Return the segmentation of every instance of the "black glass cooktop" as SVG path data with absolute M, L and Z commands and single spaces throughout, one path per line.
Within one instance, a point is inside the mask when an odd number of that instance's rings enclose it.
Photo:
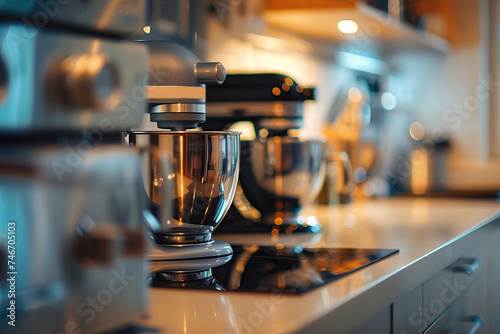
M 212 269 L 213 277 L 187 283 L 181 283 L 175 284 L 153 279 L 152 286 L 159 286 L 185 288 L 210 289 L 216 290 L 270 293 L 280 291 L 280 293 L 301 294 L 350 274 L 397 253 L 396 249 L 365 249 L 317 248 L 313 249 L 300 247 L 279 249 L 275 247 L 251 245 L 232 245 L 234 252 L 233 258 L 227 264 Z

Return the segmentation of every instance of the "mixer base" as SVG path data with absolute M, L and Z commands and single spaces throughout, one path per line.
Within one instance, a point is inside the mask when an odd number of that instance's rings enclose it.
M 150 261 L 169 261 L 184 260 L 188 261 L 198 259 L 207 259 L 230 255 L 233 253 L 231 246 L 225 242 L 220 240 L 215 239 L 210 241 L 196 244 L 180 244 L 164 245 L 154 244 L 146 258 Z

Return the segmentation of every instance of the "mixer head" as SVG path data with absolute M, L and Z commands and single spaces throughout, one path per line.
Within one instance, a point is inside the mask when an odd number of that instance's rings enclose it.
M 314 99 L 314 88 L 304 88 L 291 78 L 285 75 L 270 73 L 259 73 L 257 74 L 234 74 L 228 75 L 224 83 L 220 87 L 207 87 L 207 107 L 208 121 L 204 126 L 204 130 L 221 130 L 220 126 L 226 126 L 239 121 L 248 121 L 253 122 L 257 132 L 261 129 L 265 129 L 275 135 L 286 135 L 288 130 L 301 128 L 303 119 L 303 101 Z
M 150 52 L 149 65 L 149 79 L 146 96 L 149 106 L 150 120 L 157 123 L 159 128 L 183 131 L 190 128 L 195 128 L 206 120 L 205 93 L 205 84 L 221 84 L 226 78 L 225 68 L 220 62 L 203 62 L 190 50 L 178 44 L 162 41 L 145 41 Z

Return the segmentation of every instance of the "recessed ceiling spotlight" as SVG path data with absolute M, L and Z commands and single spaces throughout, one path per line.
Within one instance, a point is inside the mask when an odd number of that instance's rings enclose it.
M 356 22 L 352 20 L 340 20 L 337 25 L 339 30 L 340 31 L 345 34 L 353 34 L 357 32 L 358 30 L 358 26 Z

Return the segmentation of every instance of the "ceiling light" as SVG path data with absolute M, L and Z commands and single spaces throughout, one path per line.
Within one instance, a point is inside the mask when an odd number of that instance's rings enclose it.
M 340 31 L 345 34 L 352 34 L 357 32 L 358 30 L 358 26 L 356 22 L 352 20 L 340 20 L 337 25 L 339 30 Z

